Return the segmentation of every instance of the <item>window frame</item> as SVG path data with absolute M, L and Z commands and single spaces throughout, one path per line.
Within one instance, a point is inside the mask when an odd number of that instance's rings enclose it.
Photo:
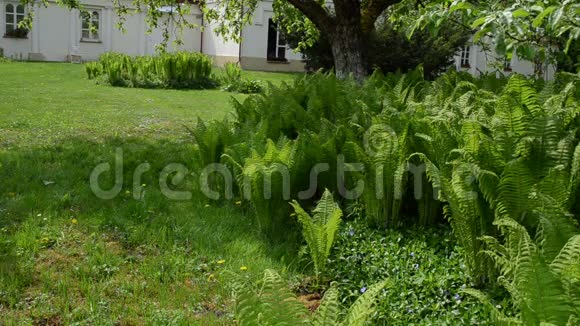
M 513 70 L 512 63 L 512 59 L 508 59 L 507 57 L 505 58 L 504 59 L 503 66 L 503 70 L 507 72 L 512 72 Z
M 471 68 L 471 45 L 466 45 L 461 48 L 461 49 L 459 57 L 460 57 L 459 62 L 459 64 L 461 68 Z
M 89 43 L 101 43 L 102 41 L 101 35 L 102 27 L 102 9 L 98 8 L 87 8 L 87 10 L 80 13 L 80 19 L 81 17 L 80 26 L 81 35 L 80 42 Z M 85 23 L 88 19 L 88 27 L 85 28 Z M 89 16 L 85 18 L 85 12 Z M 85 36 L 85 32 L 86 32 L 88 36 Z M 96 28 L 93 27 L 96 26 Z
M 27 9 L 25 5 L 18 3 L 13 2 L 9 2 L 4 4 L 4 19 L 3 23 L 4 29 L 4 38 L 27 39 L 29 30 L 18 26 L 26 17 L 27 13 Z M 12 22 L 9 22 L 9 17 L 11 18 Z M 12 8 L 9 12 L 9 5 Z
M 286 53 L 288 48 L 288 44 L 284 40 L 283 36 L 280 31 L 276 23 L 270 17 L 268 21 L 268 25 L 267 54 L 266 52 L 267 61 L 272 62 L 288 62 L 288 59 L 286 57 Z M 274 28 L 276 31 L 275 37 L 274 44 L 274 57 L 270 56 L 271 51 L 270 42 L 271 42 L 270 37 L 271 35 L 270 30 Z M 279 42 L 285 42 L 282 44 Z M 282 55 L 279 54 L 282 53 Z

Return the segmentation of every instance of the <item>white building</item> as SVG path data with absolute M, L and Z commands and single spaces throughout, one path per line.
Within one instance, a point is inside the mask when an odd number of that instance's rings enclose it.
M 25 16 L 28 9 L 16 0 L 0 0 L 0 53 L 7 57 L 19 60 L 50 61 L 95 61 L 103 52 L 112 51 L 133 55 L 151 55 L 155 53 L 158 44 L 163 43 L 162 28 L 158 28 L 148 34 L 144 13 L 125 16 L 125 32 L 116 29 L 118 18 L 113 8 L 113 0 L 80 0 L 92 16 L 83 18 L 78 10 L 71 10 L 58 6 L 50 0 L 48 7 L 38 4 L 34 6 L 34 17 L 32 30 L 27 32 L 18 29 L 18 24 Z M 300 54 L 295 53 L 287 47 L 271 19 L 273 15 L 272 0 L 263 0 L 259 4 L 254 15 L 253 24 L 243 27 L 241 44 L 225 41 L 213 32 L 217 26 L 207 25 L 198 7 L 194 5 L 188 21 L 206 28 L 186 29 L 181 37 L 183 44 L 176 49 L 170 41 L 169 50 L 180 50 L 201 52 L 214 58 L 216 65 L 221 65 L 227 62 L 240 62 L 244 69 L 270 71 L 304 71 L 304 65 Z M 516 72 L 532 76 L 537 71 L 546 79 L 552 79 L 555 72 L 554 66 L 539 67 L 528 61 L 521 61 L 514 57 L 509 63 L 505 63 L 503 58 L 499 59 L 477 46 L 468 46 L 455 56 L 456 70 L 464 70 L 476 75 L 487 72 L 508 73 Z M 175 34 L 175 29 L 170 25 L 170 30 Z M 170 40 L 174 40 L 176 35 L 170 35 Z
M 481 74 L 492 73 L 507 75 L 515 72 L 529 76 L 537 76 L 541 77 L 545 80 L 552 80 L 555 75 L 556 69 L 555 65 L 547 64 L 535 64 L 532 62 L 518 59 L 515 53 L 510 61 L 503 57 L 499 57 L 490 51 L 483 51 L 482 47 L 478 45 L 466 45 L 454 57 L 455 67 L 457 71 L 466 71 L 475 76 L 480 76 Z
M 74 58 L 84 61 L 95 61 L 103 52 L 112 51 L 133 55 L 150 55 L 155 53 L 156 46 L 162 42 L 163 27 L 158 28 L 147 34 L 147 26 L 144 13 L 126 16 L 124 33 L 117 28 L 118 19 L 111 0 L 85 0 L 81 1 L 87 10 L 92 13 L 91 17 L 82 18 L 78 10 L 71 10 L 58 6 L 52 2 L 46 7 L 39 4 L 34 7 L 33 28 L 28 32 L 18 29 L 18 24 L 25 16 L 28 9 L 17 1 L 7 0 L 0 0 L 0 50 L 5 57 L 21 60 L 46 61 L 69 61 Z M 304 66 L 301 56 L 287 47 L 271 20 L 273 16 L 272 1 L 262 1 L 255 12 L 253 23 L 245 27 L 242 32 L 243 43 L 227 42 L 213 32 L 215 26 L 205 24 L 200 8 L 194 7 L 188 21 L 207 28 L 186 29 L 181 37 L 183 44 L 177 48 L 170 43 L 169 50 L 179 50 L 201 52 L 214 58 L 216 64 L 221 65 L 226 62 L 241 62 L 243 69 L 271 71 L 304 71 Z M 170 26 L 171 33 L 170 40 L 174 40 L 176 31 Z

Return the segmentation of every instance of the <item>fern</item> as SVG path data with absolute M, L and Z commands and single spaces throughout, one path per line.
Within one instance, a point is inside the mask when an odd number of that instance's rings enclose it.
M 362 295 L 356 301 L 347 311 L 343 311 L 338 294 L 338 289 L 334 285 L 327 290 L 318 309 L 313 316 L 309 315 L 307 309 L 299 302 L 294 294 L 287 288 L 279 274 L 272 270 L 265 270 L 261 287 L 255 288 L 250 284 L 238 281 L 235 286 L 236 307 L 235 316 L 240 325 L 289 325 L 340 326 L 363 325 L 368 321 L 375 311 L 375 304 L 386 282 L 381 282 L 373 285 Z
M 561 249 L 559 254 L 552 260 L 548 259 L 544 250 L 529 236 L 528 231 L 514 220 L 508 218 L 504 218 L 494 222 L 502 231 L 506 243 L 502 245 L 497 241 L 488 240 L 489 250 L 485 252 L 495 260 L 502 274 L 500 278 L 501 282 L 510 293 L 520 311 L 519 322 L 528 325 L 536 325 L 545 324 L 564 325 L 570 321 L 578 318 L 577 297 L 577 280 L 567 277 L 563 271 L 580 263 L 580 239 L 578 235 L 571 237 Z M 466 292 L 471 294 L 483 302 L 489 305 L 489 298 L 476 291 L 470 290 Z M 497 323 L 506 322 L 506 318 L 498 311 L 494 309 L 494 317 Z M 546 238 L 542 241 L 557 241 L 558 239 Z
M 300 303 L 292 292 L 287 288 L 279 274 L 272 270 L 265 270 L 262 285 L 257 291 L 250 284 L 236 284 L 236 307 L 235 312 L 236 318 L 240 323 L 240 325 L 294 325 L 303 324 L 307 321 L 303 318 L 308 314 L 306 308 Z
M 295 214 L 303 229 L 302 233 L 307 243 L 313 261 L 316 274 L 320 275 L 325 272 L 326 263 L 333 245 L 335 237 L 341 222 L 342 211 L 334 201 L 332 195 L 329 190 L 325 190 L 324 194 L 314 210 L 312 217 L 304 211 L 298 202 L 294 201 L 291 204 L 295 211 Z

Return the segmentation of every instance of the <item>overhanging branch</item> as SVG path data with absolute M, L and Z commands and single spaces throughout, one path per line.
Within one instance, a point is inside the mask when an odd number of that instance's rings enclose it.
M 324 8 L 319 4 L 312 0 L 288 0 L 289 3 L 299 10 L 316 25 L 318 29 L 322 31 L 326 31 L 330 29 L 334 24 L 334 20 Z
M 402 1 L 403 0 L 370 0 L 366 6 L 362 8 L 361 17 L 361 25 L 363 33 L 369 33 L 374 30 L 375 24 L 376 21 L 387 8 Z

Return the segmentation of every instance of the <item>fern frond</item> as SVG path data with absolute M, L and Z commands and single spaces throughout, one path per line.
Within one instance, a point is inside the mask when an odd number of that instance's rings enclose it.
M 341 223 L 342 211 L 334 201 L 332 195 L 328 189 L 326 189 L 321 199 L 314 210 L 312 217 L 303 209 L 297 201 L 293 201 L 289 204 L 294 208 L 296 217 L 302 226 L 302 233 L 307 243 L 314 265 L 316 274 L 319 275 L 325 271 L 326 263 L 334 242 L 335 236 Z
M 552 271 L 558 275 L 560 275 L 567 269 L 573 266 L 580 266 L 580 235 L 576 235 L 571 237 L 558 254 L 555 258 L 550 264 Z
M 343 325 L 348 326 L 363 326 L 374 311 L 372 309 L 383 289 L 387 284 L 388 281 L 384 281 L 370 286 L 365 293 L 360 296 L 350 308 L 346 319 Z
M 341 313 L 341 309 L 339 299 L 339 294 L 338 290 L 335 286 L 331 286 L 325 293 L 320 305 L 312 319 L 310 323 L 314 326 L 338 325 L 340 319 Z

